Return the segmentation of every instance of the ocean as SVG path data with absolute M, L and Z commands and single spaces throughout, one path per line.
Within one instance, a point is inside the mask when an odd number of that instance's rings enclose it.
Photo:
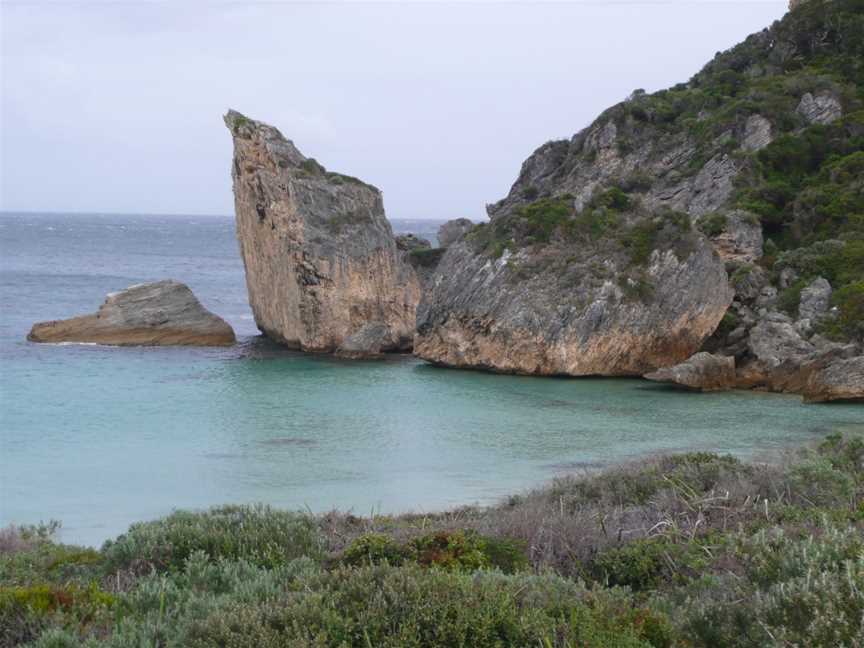
M 807 406 L 798 397 L 754 393 L 690 394 L 638 380 L 529 378 L 434 368 L 408 355 L 377 362 L 351 362 L 282 350 L 258 335 L 246 298 L 243 271 L 231 217 L 5 213 L 0 214 L 0 526 L 60 519 L 62 541 L 95 545 L 124 531 L 131 523 L 165 515 L 175 509 L 198 509 L 222 503 L 264 502 L 280 507 L 321 512 L 335 508 L 356 513 L 427 512 L 473 503 L 487 504 L 569 472 L 577 472 L 662 451 L 713 450 L 746 457 L 813 440 L 834 431 L 864 431 L 860 405 Z M 235 348 L 116 348 L 87 345 L 39 345 L 25 341 L 31 323 L 96 311 L 108 292 L 164 277 L 186 282 L 206 307 L 228 320 L 240 338 Z M 393 221 L 394 230 L 433 237 L 438 222 Z

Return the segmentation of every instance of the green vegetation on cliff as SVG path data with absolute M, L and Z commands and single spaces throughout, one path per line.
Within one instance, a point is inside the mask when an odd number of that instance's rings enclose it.
M 198 513 L 179 512 L 160 520 L 136 525 L 98 551 L 53 543 L 53 527 L 10 528 L 0 533 L 0 646 L 25 645 L 56 648 L 76 646 L 397 647 L 511 646 L 621 648 L 811 646 L 815 648 L 859 645 L 864 611 L 864 439 L 830 436 L 815 448 L 799 450 L 772 464 L 754 465 L 706 452 L 667 456 L 584 476 L 565 478 L 492 508 L 468 508 L 437 515 L 362 518 L 336 513 L 316 517 L 257 506 L 229 506 Z

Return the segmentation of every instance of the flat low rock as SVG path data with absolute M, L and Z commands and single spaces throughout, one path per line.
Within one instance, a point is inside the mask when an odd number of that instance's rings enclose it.
M 134 285 L 122 291 L 109 294 L 97 313 L 60 320 L 37 323 L 31 329 L 27 340 L 43 343 L 75 342 L 125 346 L 166 346 L 175 345 L 198 346 L 226 346 L 234 344 L 236 340 L 233 329 L 221 318 L 204 308 L 194 294 L 185 284 L 170 279 L 152 283 Z
M 722 391 L 735 388 L 736 380 L 735 361 L 734 357 L 716 355 L 705 352 L 699 352 L 684 362 L 674 366 L 663 368 L 645 375 L 646 379 L 658 382 L 670 383 L 691 389 L 702 391 Z

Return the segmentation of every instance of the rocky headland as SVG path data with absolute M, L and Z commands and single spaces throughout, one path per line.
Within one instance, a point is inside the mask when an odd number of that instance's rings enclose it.
M 245 268 L 249 299 L 258 328 L 267 336 L 287 346 L 309 352 L 338 353 L 347 357 L 375 356 L 383 352 L 411 350 L 413 341 L 416 309 L 420 298 L 420 282 L 400 251 L 384 213 L 381 191 L 354 177 L 328 171 L 314 159 L 306 157 L 274 127 L 249 119 L 235 111 L 229 111 L 224 120 L 234 140 L 234 157 L 232 169 L 238 239 Z
M 153 283 L 139 284 L 109 295 L 96 313 L 61 320 L 38 323 L 33 326 L 28 336 L 29 341 L 48 343 L 73 342 L 125 346 L 168 346 L 172 345 L 211 346 L 225 346 L 235 344 L 234 330 L 222 319 L 204 308 L 189 288 L 180 282 L 166 280 Z
M 688 82 L 651 95 L 639 89 L 568 140 L 547 142 L 526 160 L 507 197 L 488 207 L 490 220 L 448 243 L 419 305 L 415 354 L 439 365 L 541 375 L 642 375 L 700 390 L 749 388 L 800 393 L 812 401 L 861 399 L 861 344 L 864 338 L 864 102 L 861 92 L 861 7 L 850 1 L 815 0 L 798 5 L 782 20 L 718 56 Z

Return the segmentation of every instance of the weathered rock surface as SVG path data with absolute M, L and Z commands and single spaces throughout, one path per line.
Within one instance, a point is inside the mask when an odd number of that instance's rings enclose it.
M 733 357 L 713 355 L 704 351 L 696 354 L 684 362 L 674 366 L 660 369 L 644 376 L 648 380 L 675 384 L 695 390 L 706 391 L 720 391 L 734 389 L 736 385 L 735 361 Z
M 811 373 L 805 386 L 802 391 L 806 402 L 825 402 L 841 400 L 864 401 L 864 356 L 859 356 L 834 362 Z
M 825 317 L 829 310 L 832 293 L 832 288 L 829 282 L 822 277 L 818 277 L 801 291 L 799 306 L 798 310 L 799 320 L 796 325 L 799 331 L 805 334 L 810 333 L 819 322 Z
M 389 328 L 381 323 L 369 323 L 343 341 L 336 351 L 337 356 L 350 359 L 371 359 L 380 358 L 389 341 Z
M 135 285 L 122 291 L 109 294 L 97 313 L 61 320 L 38 323 L 33 326 L 28 336 L 30 341 L 47 343 L 76 342 L 126 346 L 161 346 L 174 345 L 225 346 L 235 343 L 235 333 L 225 321 L 204 308 L 187 285 L 171 280 Z
M 437 236 L 439 247 L 446 248 L 463 238 L 472 229 L 474 225 L 470 219 L 462 218 L 447 221 L 438 228 Z
M 331 172 L 303 154 L 275 128 L 231 111 L 224 117 L 234 141 L 233 177 L 238 238 L 245 267 L 249 298 L 258 328 L 267 336 L 290 347 L 312 352 L 334 352 L 371 323 L 387 329 L 380 339 L 381 352 L 411 349 L 420 287 L 418 279 L 397 248 L 390 225 L 385 218 L 381 191 L 355 178 Z
M 694 240 L 691 252 L 679 260 L 672 250 L 654 252 L 644 278 L 606 278 L 588 272 L 594 261 L 590 256 L 561 268 L 562 255 L 549 248 L 541 251 L 526 249 L 494 259 L 474 250 L 467 240 L 449 247 L 419 308 L 415 354 L 440 365 L 539 375 L 641 375 L 684 360 L 697 351 L 704 339 L 713 332 L 732 299 L 723 266 L 713 249 L 704 239 Z M 550 264 L 526 277 L 519 274 L 521 265 L 537 268 L 546 262 Z M 652 295 L 645 299 L 632 294 L 650 282 Z M 566 250 L 562 253 L 573 256 L 578 250 Z
M 751 329 L 749 337 L 749 347 L 752 354 L 762 365 L 771 368 L 791 359 L 802 359 L 815 351 L 814 346 L 802 337 L 789 317 L 781 313 L 774 312 L 764 317 Z
M 803 116 L 810 124 L 828 124 L 834 122 L 842 116 L 842 106 L 838 98 L 831 93 L 826 92 L 815 95 L 809 93 L 804 94 L 797 108 L 797 112 Z
M 756 216 L 740 210 L 732 210 L 725 215 L 725 225 L 722 232 L 711 239 L 722 260 L 743 263 L 753 263 L 763 256 L 763 234 L 761 224 Z
M 745 124 L 745 130 L 743 140 L 741 145 L 744 150 L 752 152 L 760 150 L 772 142 L 772 126 L 770 121 L 761 115 L 751 115 L 747 120 Z

